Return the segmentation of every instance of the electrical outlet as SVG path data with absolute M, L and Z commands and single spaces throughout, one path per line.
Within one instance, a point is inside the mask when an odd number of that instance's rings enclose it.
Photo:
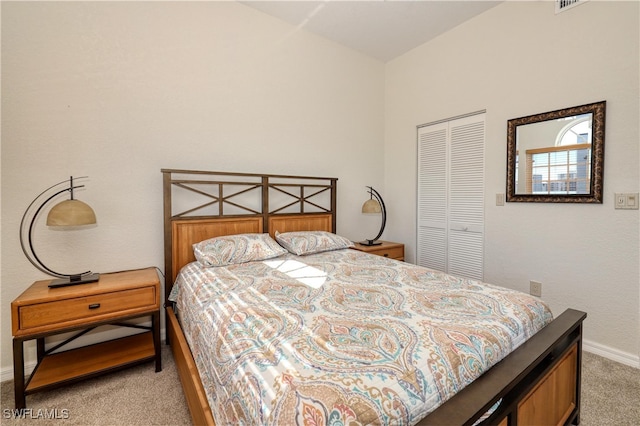
M 531 280 L 530 283 L 530 294 L 537 297 L 541 297 L 542 295 L 542 283 L 540 282 Z

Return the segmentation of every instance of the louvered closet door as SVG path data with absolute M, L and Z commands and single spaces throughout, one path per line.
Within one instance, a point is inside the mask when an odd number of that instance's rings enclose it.
M 447 271 L 447 210 L 448 164 L 447 155 L 448 123 L 442 123 L 419 129 L 418 140 L 418 229 L 417 260 L 418 265 L 442 271 Z
M 418 135 L 418 264 L 455 275 L 482 280 L 483 276 L 484 228 L 484 113 L 419 128 Z

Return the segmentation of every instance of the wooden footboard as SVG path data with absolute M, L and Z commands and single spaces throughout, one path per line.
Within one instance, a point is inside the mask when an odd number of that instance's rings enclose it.
M 587 314 L 573 309 L 568 309 L 504 359 L 425 418 L 419 425 L 471 425 L 492 407 L 497 401 L 502 400 L 500 406 L 485 424 L 497 424 L 501 426 L 522 425 L 548 425 L 579 424 L 580 405 L 582 340 L 582 324 Z

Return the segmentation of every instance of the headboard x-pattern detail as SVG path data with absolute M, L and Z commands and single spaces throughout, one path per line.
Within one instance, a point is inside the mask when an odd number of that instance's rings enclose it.
M 274 237 L 275 232 L 286 232 L 308 230 L 322 230 L 336 232 L 336 204 L 337 178 L 333 178 L 264 174 L 235 173 L 170 169 L 162 169 L 163 177 L 165 266 L 165 301 L 181 267 L 194 260 L 192 245 L 208 238 L 234 234 L 267 232 Z M 178 212 L 176 198 L 183 195 L 200 201 Z

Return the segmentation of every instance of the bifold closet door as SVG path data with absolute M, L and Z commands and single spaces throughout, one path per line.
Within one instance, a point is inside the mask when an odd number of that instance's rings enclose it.
M 417 261 L 419 265 L 446 272 L 454 275 L 483 280 L 484 226 L 484 113 L 439 123 L 418 127 L 418 228 Z

